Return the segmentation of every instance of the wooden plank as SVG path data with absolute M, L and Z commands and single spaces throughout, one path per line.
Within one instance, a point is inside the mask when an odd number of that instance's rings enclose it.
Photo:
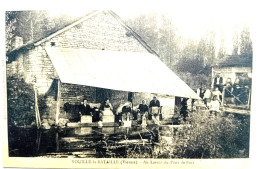
M 250 110 L 237 109 L 225 107 L 224 109 L 223 107 L 223 111 L 231 113 L 235 113 L 240 114 L 250 115 Z
M 37 92 L 37 88 L 38 87 L 34 86 L 35 98 L 35 108 L 36 122 L 37 128 L 39 129 L 41 125 L 40 115 L 38 105 L 38 99 Z
M 222 96 L 221 105 L 222 107 L 224 105 L 225 93 L 225 91 L 226 87 L 224 87 L 222 92 Z
M 79 123 L 75 122 L 73 123 L 72 121 L 71 123 L 67 123 L 67 127 L 73 127 L 71 128 L 76 127 L 98 127 L 98 123 L 97 122 L 87 123 Z M 120 126 L 116 123 L 113 123 L 113 122 L 111 123 L 103 123 L 102 127 L 117 127 Z
M 60 110 L 60 80 L 58 80 L 57 93 L 57 101 L 56 114 L 55 121 L 56 125 L 58 125 Z
M 248 102 L 247 107 L 250 108 L 251 96 L 251 90 L 249 89 Z

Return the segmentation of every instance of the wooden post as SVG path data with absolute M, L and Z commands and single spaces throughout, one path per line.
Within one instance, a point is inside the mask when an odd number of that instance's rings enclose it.
M 38 103 L 37 88 L 34 84 L 35 99 L 35 108 L 36 122 L 37 128 L 39 129 L 41 125 L 40 113 L 39 112 Z
M 56 132 L 56 150 L 57 152 L 60 151 L 59 142 L 59 134 L 60 133 Z
M 214 86 L 214 75 L 213 77 L 214 73 L 214 68 L 212 66 L 211 73 L 211 84 L 210 85 L 212 86 L 210 86 L 213 90 Z
M 38 130 L 37 133 L 36 145 L 37 147 L 36 151 L 37 153 L 40 149 L 41 139 L 41 131 Z
M 60 80 L 58 80 L 57 89 L 57 103 L 56 112 L 56 116 L 55 120 L 56 126 L 58 124 L 60 111 Z
M 248 99 L 247 108 L 250 109 L 250 105 L 251 97 L 251 90 L 249 89 Z
M 226 87 L 224 87 L 222 93 L 222 97 L 221 106 L 225 105 L 224 104 L 225 95 L 225 91 Z

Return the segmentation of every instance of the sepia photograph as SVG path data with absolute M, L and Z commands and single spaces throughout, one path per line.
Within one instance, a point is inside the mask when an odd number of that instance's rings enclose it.
M 210 5 L 206 9 L 189 7 L 188 12 L 174 5 L 168 9 L 113 9 L 49 10 L 5 10 L 5 52 L 4 71 L 6 112 L 3 116 L 6 121 L 6 145 L 7 159 L 34 159 L 54 162 L 59 159 L 68 161 L 76 167 L 93 168 L 105 168 L 111 166 L 120 168 L 127 164 L 129 168 L 141 165 L 174 167 L 190 167 L 195 166 L 196 160 L 248 160 L 250 156 L 250 131 L 251 115 L 252 81 L 254 76 L 253 61 L 253 41 L 249 16 L 226 11 L 220 11 Z M 27 164 L 7 164 L 8 167 L 33 167 Z M 66 168 L 66 163 L 47 166 Z M 47 167 L 39 164 L 34 168 L 43 168 Z

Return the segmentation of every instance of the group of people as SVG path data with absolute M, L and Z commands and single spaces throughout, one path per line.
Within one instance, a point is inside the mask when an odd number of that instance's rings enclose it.
M 197 93 L 203 100 L 204 105 L 210 110 L 210 113 L 214 113 L 216 115 L 219 111 L 220 113 L 220 106 L 223 98 L 222 97 L 223 87 L 225 87 L 223 84 L 223 77 L 220 76 L 220 73 L 217 73 L 215 78 L 213 80 L 213 90 L 211 90 L 208 88 L 201 88 L 203 87 L 198 88 Z
M 217 73 L 215 78 L 213 80 L 213 90 L 209 89 L 210 88 L 202 87 L 198 88 L 197 93 L 202 99 L 203 104 L 209 109 L 211 113 L 217 114 L 220 110 L 221 103 L 228 104 L 227 100 L 233 98 L 233 102 L 236 104 L 245 104 L 248 100 L 248 89 L 251 85 L 249 81 L 241 80 L 238 77 L 232 85 L 231 78 L 227 78 L 224 85 L 223 77 L 220 76 L 220 73 Z M 142 100 L 138 106 L 134 107 L 131 102 L 121 103 L 118 107 L 116 111 L 114 111 L 113 107 L 108 98 L 106 98 L 99 108 L 95 107 L 91 108 L 86 98 L 83 100 L 83 104 L 80 106 L 79 113 L 80 116 L 85 115 L 90 115 L 93 117 L 93 121 L 98 121 L 102 120 L 102 117 L 104 110 L 110 110 L 113 115 L 115 115 L 115 122 L 125 121 L 130 119 L 132 120 L 136 120 L 141 123 L 143 118 L 151 120 L 153 116 L 158 116 L 160 113 L 153 113 L 153 107 L 157 107 L 156 111 L 161 107 L 160 102 L 155 95 L 151 101 L 150 101 L 149 105 L 146 104 L 146 100 Z M 188 115 L 188 110 L 187 112 L 188 107 L 187 102 L 189 100 L 184 98 L 181 103 L 182 109 L 181 107 L 180 114 L 184 117 L 184 121 Z M 192 104 L 196 104 L 201 101 L 197 100 L 199 101 L 192 102 Z
M 103 110 L 108 109 L 113 110 L 112 104 L 110 103 L 108 98 L 106 98 L 104 102 L 103 102 L 99 108 L 98 107 L 94 107 L 92 108 L 89 104 L 88 100 L 86 98 L 84 99 L 83 100 L 83 105 L 82 103 L 79 107 L 79 117 L 81 117 L 83 115 L 88 115 L 92 116 L 92 120 L 95 121 L 99 121 L 100 117 L 101 117 L 100 115 L 100 111 L 105 111 Z
M 149 105 L 146 104 L 146 100 L 142 100 L 142 102 L 138 105 L 137 109 L 134 109 L 131 102 L 127 101 L 126 103 L 119 105 L 116 111 L 114 112 L 113 106 L 110 102 L 109 98 L 106 98 L 99 108 L 96 107 L 92 108 L 89 104 L 87 99 L 83 99 L 83 103 L 79 108 L 79 114 L 80 116 L 84 115 L 88 115 L 92 116 L 93 122 L 96 122 L 102 120 L 102 116 L 104 111 L 110 110 L 115 116 L 115 122 L 117 122 L 129 120 L 136 120 L 141 123 L 143 118 L 147 119 L 151 119 L 152 117 L 150 110 L 152 107 L 156 107 L 160 108 L 160 102 L 155 95 L 151 101 L 150 101 Z
M 221 103 L 227 104 L 232 103 L 236 104 L 237 105 L 242 104 L 246 104 L 248 101 L 249 89 L 251 85 L 250 82 L 249 78 L 246 78 L 242 79 L 237 77 L 234 83 L 233 84 L 231 78 L 227 78 L 224 84 L 223 76 L 222 78 L 218 72 L 213 80 L 213 90 L 208 89 L 210 88 L 201 87 L 197 89 L 197 93 L 203 100 L 204 104 L 208 107 L 211 112 L 219 112 L 219 110 Z

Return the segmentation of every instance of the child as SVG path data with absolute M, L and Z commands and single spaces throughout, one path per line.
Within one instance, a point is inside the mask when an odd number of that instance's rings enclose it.
M 215 95 L 214 97 L 213 95 L 213 100 L 211 101 L 209 107 L 211 115 L 212 113 L 216 113 L 214 114 L 217 115 L 217 113 L 221 111 L 219 110 L 220 106 L 220 103 L 218 99 L 217 100 L 217 95 Z
M 219 90 L 217 86 L 213 92 L 212 93 L 213 98 L 215 96 L 217 96 L 217 100 L 221 101 L 222 97 L 221 99 L 222 94 Z

